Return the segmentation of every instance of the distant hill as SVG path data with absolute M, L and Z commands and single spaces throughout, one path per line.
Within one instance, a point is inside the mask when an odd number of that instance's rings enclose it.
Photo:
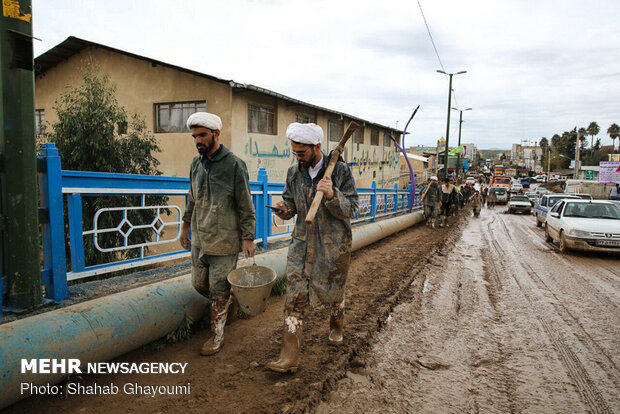
M 511 150 L 509 149 L 482 149 L 478 151 L 482 154 L 482 159 L 495 159 L 499 154 L 504 153 L 509 156 Z

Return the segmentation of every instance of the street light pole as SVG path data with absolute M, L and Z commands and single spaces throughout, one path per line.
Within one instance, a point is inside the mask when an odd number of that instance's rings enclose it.
M 451 105 L 452 79 L 453 75 L 463 74 L 467 71 L 460 71 L 456 73 L 447 73 L 442 70 L 437 70 L 438 73 L 441 73 L 449 76 L 449 85 L 448 108 L 447 120 L 446 135 L 445 152 L 444 161 L 444 174 L 443 176 L 445 180 L 448 176 L 448 162 L 449 140 L 450 117 Z
M 457 163 L 456 174 L 457 184 L 460 175 L 461 165 L 460 149 L 461 141 L 461 128 L 463 120 L 462 119 L 463 112 L 466 111 L 472 110 L 472 108 L 471 107 L 463 110 L 459 110 L 458 108 L 451 108 L 460 112 L 459 127 L 459 132 L 458 143 L 459 151 L 457 154 Z

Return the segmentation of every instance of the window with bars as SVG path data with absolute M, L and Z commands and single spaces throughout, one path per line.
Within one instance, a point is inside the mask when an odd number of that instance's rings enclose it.
M 45 130 L 45 110 L 43 109 L 36 109 L 35 112 L 35 131 L 36 135 L 40 135 L 44 134 Z
M 335 142 L 339 142 L 342 137 L 344 133 L 343 125 L 342 121 L 328 121 L 328 131 L 329 141 Z
M 364 144 L 364 129 L 362 126 L 354 131 L 352 138 L 353 138 L 353 142 L 357 144 Z
M 248 132 L 259 133 L 263 134 L 276 135 L 276 125 L 275 108 L 270 106 L 254 104 L 248 104 Z
M 296 122 L 303 123 L 316 123 L 316 117 L 313 115 L 308 113 L 298 112 L 296 115 Z
M 371 128 L 371 145 L 376 146 L 380 145 L 379 144 L 379 132 L 378 130 L 373 128 L 372 130 Z
M 206 111 L 206 101 L 197 101 L 193 102 L 160 103 L 155 105 L 156 121 L 155 133 L 172 133 L 187 132 L 186 122 L 190 115 L 196 112 L 202 112 Z

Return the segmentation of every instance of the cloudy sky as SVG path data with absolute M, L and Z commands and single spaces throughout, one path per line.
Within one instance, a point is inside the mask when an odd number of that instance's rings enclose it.
M 139 1 L 33 0 L 33 31 L 40 42 L 35 42 L 35 55 L 39 55 L 72 35 L 77 37 L 238 82 L 254 84 L 302 100 L 387 125 L 402 128 L 417 104 L 421 107 L 408 130 L 407 145 L 433 145 L 446 131 L 448 77 L 435 71 L 443 67 L 446 72 L 468 71 L 453 78 L 453 106 L 474 109 L 463 114 L 462 142 L 473 142 L 481 148 L 508 148 L 524 139 L 537 142 L 540 138 L 598 121 L 604 145 L 612 142 L 605 133 L 611 122 L 620 123 L 620 0 L 572 0 L 552 1 L 508 0 L 468 1 L 446 0 L 330 1 L 316 0 Z M 451 142 L 458 137 L 458 112 L 452 111 L 450 134 Z M 423 10 L 440 57 L 440 63 L 427 32 L 419 5 Z

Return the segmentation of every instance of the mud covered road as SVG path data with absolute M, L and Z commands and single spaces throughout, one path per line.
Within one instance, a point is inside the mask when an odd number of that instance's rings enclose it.
M 611 255 L 561 254 L 555 247 L 544 242 L 543 230 L 536 228 L 532 216 L 506 215 L 501 207 L 494 211 L 484 210 L 479 220 L 463 216 L 448 229 L 411 228 L 354 254 L 348 281 L 344 346 L 328 346 L 328 315 L 325 309 L 317 309 L 305 323 L 301 368 L 295 375 L 280 375 L 266 371 L 264 365 L 278 355 L 281 332 L 283 298 L 271 298 L 267 312 L 255 318 L 237 321 L 226 329 L 226 345 L 216 357 L 200 357 L 197 352 L 209 331 L 197 328 L 189 341 L 166 346 L 160 351 L 137 350 L 117 360 L 132 362 L 188 362 L 185 375 L 126 375 L 90 376 L 79 380 L 84 385 L 100 384 L 183 385 L 191 382 L 191 395 L 172 396 L 126 395 L 86 395 L 63 397 L 33 397 L 9 408 L 10 412 L 252 412 L 307 412 L 330 413 L 385 412 L 584 412 L 599 413 L 620 412 L 620 388 L 618 366 L 620 358 L 620 258 Z
M 398 412 L 580 412 L 601 413 L 620 412 L 620 387 L 618 365 L 620 361 L 620 257 L 600 254 L 561 254 L 555 246 L 545 243 L 543 229 L 536 228 L 532 216 L 503 215 L 504 207 L 492 211 L 483 209 L 481 218 L 470 220 L 461 238 L 446 256 L 435 256 L 429 269 L 414 280 L 403 301 L 393 311 L 386 326 L 374 337 L 369 351 L 360 362 L 349 367 L 346 376 L 316 409 L 318 413 Z
M 411 283 L 430 266 L 428 259 L 451 249 L 466 220 L 447 229 L 432 230 L 423 226 L 416 226 L 354 253 L 347 283 L 345 317 L 345 344 L 339 347 L 328 344 L 328 311 L 319 307 L 304 323 L 301 366 L 296 374 L 282 375 L 267 371 L 264 366 L 279 354 L 282 324 L 283 297 L 271 297 L 266 313 L 250 319 L 237 321 L 226 328 L 225 345 L 221 352 L 211 357 L 200 357 L 198 351 L 208 336 L 208 329 L 197 329 L 189 341 L 166 346 L 162 351 L 138 350 L 119 358 L 118 362 L 188 362 L 185 375 L 100 375 L 72 379 L 86 386 L 114 384 L 122 388 L 124 384 L 155 385 L 191 385 L 191 395 L 162 396 L 136 395 L 75 395 L 51 397 L 35 396 L 9 407 L 8 412 L 87 412 L 91 413 L 124 412 L 221 412 L 228 413 L 251 412 L 297 412 L 313 410 L 345 375 L 349 366 L 360 364 L 371 340 L 378 332 Z

